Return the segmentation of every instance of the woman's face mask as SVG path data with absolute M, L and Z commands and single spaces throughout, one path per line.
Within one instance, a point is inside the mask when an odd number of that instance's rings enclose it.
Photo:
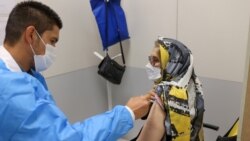
M 161 78 L 162 74 L 161 76 L 160 61 L 160 51 L 159 47 L 154 47 L 149 57 L 148 56 L 149 62 L 146 66 L 146 71 L 148 75 L 148 78 L 153 81 L 157 81 Z
M 151 63 L 148 63 L 146 66 L 146 71 L 148 75 L 149 80 L 155 81 L 161 78 L 161 69 L 157 67 L 152 66 Z
M 49 44 L 45 44 L 45 43 L 41 37 L 35 29 L 35 31 L 36 33 L 44 45 L 45 47 L 45 54 L 43 55 L 36 55 L 33 48 L 31 44 L 30 45 L 32 51 L 34 55 L 34 59 L 35 69 L 37 72 L 45 71 L 46 70 L 52 65 L 55 60 L 56 57 L 55 52 L 55 47 L 53 47 L 53 46 Z

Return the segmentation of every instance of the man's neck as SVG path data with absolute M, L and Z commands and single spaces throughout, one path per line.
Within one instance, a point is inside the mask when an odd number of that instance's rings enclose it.
M 4 44 L 4 46 L 6 49 L 10 54 L 19 66 L 21 69 L 22 70 L 28 72 L 26 71 L 30 70 L 30 67 L 28 62 L 31 62 L 28 59 L 28 55 L 29 57 L 28 53 L 24 50 L 26 50 L 25 46 L 24 46 L 19 43 L 18 43 L 13 46 L 7 45 L 9 44 Z

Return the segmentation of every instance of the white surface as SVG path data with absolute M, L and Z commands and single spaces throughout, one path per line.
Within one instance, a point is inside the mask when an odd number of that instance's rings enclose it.
M 131 67 L 135 67 L 144 68 L 148 62 L 147 58 L 152 49 L 154 45 L 154 41 L 159 37 L 157 36 L 162 36 L 174 38 L 176 37 L 176 19 L 177 17 L 176 12 L 177 0 L 153 0 L 155 1 L 149 0 L 121 0 L 127 19 L 128 27 L 131 38 L 128 42 L 124 42 L 125 56 L 127 64 Z
M 197 74 L 205 77 L 242 82 L 243 78 L 247 43 L 250 11 L 250 0 L 208 0 L 210 1 L 202 0 L 190 0 L 188 1 L 179 1 L 179 23 L 178 30 L 179 40 L 183 41 L 192 51 L 194 55 L 195 65 L 196 70 Z
M 2 46 L 4 40 L 5 34 L 5 29 L 7 21 L 8 17 L 7 19 L 7 16 L 2 16 L 4 15 L 1 16 L 0 14 L 0 42 Z
M 4 44 L 3 43 L 3 42 L 5 35 L 5 29 L 8 18 L 8 16 L 11 10 L 14 6 L 15 5 L 15 1 L 13 0 L 0 0 L 0 45 Z
M 89 0 L 76 0 L 72 1 L 50 0 L 39 0 L 48 5 L 58 13 L 61 18 L 63 22 L 63 27 L 60 33 L 60 37 L 59 41 L 57 45 L 59 49 L 57 53 L 57 59 L 54 65 L 47 71 L 43 74 L 47 77 L 53 76 L 82 69 L 83 68 L 87 68 L 98 64 L 101 61 L 93 54 L 94 50 L 100 53 L 102 52 L 102 47 L 99 33 L 95 19 L 91 9 Z
M 15 4 L 15 0 L 0 0 L 0 15 L 8 15 L 11 10 L 14 6 Z
M 91 9 L 89 0 L 76 0 L 72 1 L 50 0 L 37 0 L 47 5 L 57 12 L 61 18 L 63 23 L 63 27 L 60 33 L 60 37 L 59 41 L 56 46 L 61 49 L 58 49 L 56 62 L 52 65 L 50 69 L 43 73 L 47 78 L 53 76 L 66 73 L 71 72 L 85 68 L 87 68 L 98 64 L 100 60 L 91 53 L 95 51 L 102 52 L 102 47 L 99 33 L 95 19 Z M 16 2 L 20 2 L 24 0 L 12 0 Z M 5 0 L 0 0 L 1 1 L 7 1 Z
M 155 41 L 159 35 L 172 38 L 176 38 L 178 34 L 178 39 L 188 46 L 192 50 L 197 74 L 206 77 L 241 82 L 243 81 L 244 62 L 247 43 L 248 26 L 250 13 L 250 0 L 223 0 L 219 1 L 215 0 L 206 1 L 192 0 L 187 1 L 169 0 L 157 0 L 153 1 L 135 0 L 120 1 L 125 12 L 127 20 L 128 28 L 131 39 L 123 42 L 124 49 L 127 66 L 143 68 L 147 62 L 147 58 L 153 46 Z M 96 51 L 102 54 L 102 47 L 99 33 L 93 13 L 90 6 L 89 0 L 62 1 L 58 0 L 43 0 L 43 2 L 53 8 L 62 18 L 64 26 L 61 32 L 60 40 L 58 44 L 59 49 L 56 63 L 44 74 L 48 77 L 96 65 L 101 61 L 91 53 Z M 119 53 L 119 47 L 118 45 L 110 50 L 115 50 L 115 54 Z
M 206 1 L 192 0 L 187 1 L 165 0 L 148 1 L 138 0 L 136 1 L 122 1 L 125 12 L 126 12 L 128 25 L 131 38 L 129 43 L 130 47 L 127 51 L 128 56 L 127 61 L 129 66 L 143 68 L 147 61 L 147 57 L 153 46 L 154 42 L 158 35 L 162 35 L 167 37 L 174 38 L 178 35 L 178 39 L 189 47 L 193 52 L 196 71 L 200 76 L 219 79 L 239 82 L 243 81 L 244 62 L 247 43 L 248 26 L 250 13 L 250 0 L 223 0 L 219 1 L 215 0 Z
M 94 54 L 95 55 L 101 60 L 105 57 L 103 56 L 99 53 L 95 51 Z

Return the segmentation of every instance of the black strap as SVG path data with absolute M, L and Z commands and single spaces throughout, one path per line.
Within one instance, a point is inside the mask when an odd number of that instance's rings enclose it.
M 105 32 L 105 39 L 108 43 L 108 34 L 109 36 L 108 31 L 108 21 L 107 23 L 108 19 L 108 7 L 107 9 L 108 5 L 108 1 L 106 0 L 105 1 L 105 9 L 106 7 L 105 16 L 106 25 Z M 107 47 L 106 50 L 105 48 L 106 52 L 108 51 Z
M 123 64 L 125 65 L 125 59 L 122 45 L 120 34 L 120 30 L 118 28 L 118 34 L 120 46 L 120 49 L 121 51 Z
M 210 124 L 208 123 L 203 123 L 203 127 L 207 128 L 218 131 L 219 130 L 219 126 Z
M 134 138 L 129 141 L 136 141 L 141 133 L 141 132 L 143 128 L 144 127 L 142 127 L 139 132 L 137 136 Z
M 125 67 L 125 59 L 123 49 L 121 37 L 120 32 L 120 30 L 117 22 L 117 29 L 118 35 L 120 46 L 121 53 L 122 57 L 122 60 Z M 106 31 L 105 29 L 106 35 L 106 41 L 108 38 L 108 21 L 107 23 L 108 19 L 108 7 L 107 9 L 108 2 L 109 1 L 105 0 L 106 10 Z M 115 15 L 115 16 L 117 20 L 117 15 L 115 11 L 114 10 L 113 8 L 113 12 Z M 105 50 L 108 51 L 108 49 Z

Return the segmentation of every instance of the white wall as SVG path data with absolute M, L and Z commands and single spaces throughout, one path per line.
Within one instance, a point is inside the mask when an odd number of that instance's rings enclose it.
M 67 1 L 55 0 L 43 0 L 43 2 L 47 4 L 55 10 L 61 16 L 64 26 L 62 30 L 61 29 L 60 40 L 57 47 L 59 47 L 57 61 L 45 74 L 47 77 L 62 73 L 69 72 L 96 65 L 100 61 L 93 55 L 93 51 L 97 50 L 101 50 L 102 47 L 95 19 L 92 13 L 90 5 L 88 0 L 75 0 L 71 1 L 65 0 Z
M 193 52 L 195 57 L 195 62 L 196 70 L 201 76 L 219 79 L 226 80 L 241 82 L 243 81 L 243 77 L 244 71 L 246 48 L 247 44 L 248 30 L 250 11 L 250 0 L 208 0 L 190 0 L 188 1 L 179 1 L 179 12 L 178 19 L 179 17 L 178 31 L 179 31 L 178 35 L 179 40 L 183 41 Z
M 60 38 L 58 45 L 59 49 L 56 63 L 47 71 L 43 74 L 47 77 L 65 73 L 96 65 L 100 62 L 92 53 L 96 50 L 103 54 L 101 42 L 98 29 L 90 5 L 89 0 L 76 0 L 70 1 L 50 0 L 40 0 L 55 10 L 62 18 L 64 26 L 61 31 Z M 176 37 L 176 24 L 177 16 L 176 14 L 177 0 L 157 0 L 153 1 L 137 0 L 121 1 L 122 7 L 123 7 L 127 18 L 127 22 L 131 39 L 123 42 L 124 49 L 127 66 L 138 67 L 144 67 L 147 61 L 147 57 L 153 46 L 154 42 L 159 35 L 174 38 Z M 119 48 L 116 44 L 115 48 L 111 48 L 110 50 L 113 55 L 119 53 Z M 22 0 L 15 0 L 20 1 Z
M 157 0 L 153 1 L 137 0 L 123 0 L 122 5 L 126 14 L 129 31 L 131 39 L 124 43 L 125 54 L 128 67 L 142 69 L 147 62 L 147 57 L 153 46 L 154 42 L 159 35 L 172 38 L 177 38 L 188 46 L 194 54 L 196 71 L 199 76 L 205 77 L 204 82 L 204 90 L 206 90 L 206 122 L 210 122 L 220 126 L 220 132 L 206 133 L 207 139 L 215 138 L 218 134 L 223 135 L 234 120 L 238 115 L 238 99 L 232 98 L 237 96 L 241 88 L 240 84 L 235 82 L 242 82 L 243 78 L 244 61 L 247 42 L 248 23 L 250 4 L 248 0 L 224 0 L 218 1 L 212 0 L 208 1 L 188 0 L 190 1 L 167 0 Z M 89 4 L 89 0 L 80 0 L 59 2 L 59 0 L 47 0 L 46 2 L 60 14 L 64 22 L 64 27 L 62 31 L 60 43 L 61 48 L 59 53 L 58 62 L 47 72 L 47 76 L 49 76 L 92 66 L 97 65 L 100 61 L 91 53 L 95 50 L 101 51 L 101 43 L 97 27 Z M 125 74 L 124 82 L 121 86 L 117 86 L 113 89 L 114 101 L 115 104 L 125 103 L 126 99 L 130 96 L 141 94 L 142 89 L 149 89 L 149 85 L 144 85 L 146 80 L 141 86 L 139 82 L 129 87 L 125 84 L 130 84 L 135 80 L 129 78 L 134 75 Z M 226 93 L 228 98 L 234 101 L 234 104 L 230 103 L 220 104 L 224 99 Z M 225 121 L 223 115 L 229 115 L 231 120 Z M 228 109 L 235 109 L 230 112 L 224 112 Z M 119 52 L 119 48 L 115 48 L 115 52 Z M 78 108 L 73 106 L 68 109 Z M 229 86 L 230 93 L 227 91 Z M 226 123 L 219 122 L 224 120 Z
M 147 57 L 151 50 L 155 41 L 159 35 L 172 38 L 177 38 L 189 47 L 194 53 L 196 70 L 197 74 L 206 77 L 239 82 L 243 82 L 243 74 L 245 53 L 247 44 L 248 20 L 250 13 L 250 0 L 219 0 L 221 1 L 213 0 L 208 1 L 204 0 L 191 0 L 187 1 L 171 0 L 157 0 L 153 1 L 137 0 L 122 0 L 121 4 L 126 14 L 128 27 L 131 39 L 124 42 L 123 41 L 127 66 L 143 68 L 147 62 Z M 100 61 L 91 53 L 96 50 L 102 53 L 102 46 L 97 26 L 90 5 L 89 0 L 62 1 L 58 0 L 40 0 L 47 4 L 55 10 L 62 18 L 64 25 L 60 37 L 57 62 L 45 74 L 46 77 L 73 71 L 92 66 L 97 65 Z M 119 52 L 118 45 L 117 48 L 112 48 L 111 51 Z
M 4 0 L 0 0 L 0 44 L 2 45 L 5 35 L 5 27 L 7 22 L 8 16 L 11 10 L 14 6 L 15 4 L 15 0 L 7 0 L 9 1 Z
M 55 99 L 57 104 L 62 110 L 68 118 L 71 123 L 74 123 L 78 121 L 81 121 L 89 117 L 103 112 L 108 109 L 108 102 L 106 93 L 106 87 L 105 80 L 100 77 L 96 76 L 96 67 L 88 67 L 90 68 L 83 69 L 76 71 L 53 77 L 47 78 L 47 83 L 52 94 Z
M 100 38 L 98 30 L 90 5 L 89 0 L 75 0 L 71 1 L 51 0 L 38 0 L 49 6 L 58 13 L 61 18 L 63 22 L 63 27 L 60 33 L 60 38 L 57 47 L 59 48 L 57 51 L 57 61 L 48 71 L 44 72 L 45 77 L 49 77 L 74 71 L 93 66 L 101 61 L 93 55 L 93 51 L 102 52 L 102 47 Z M 20 2 L 24 0 L 11 0 L 15 2 Z
M 37 0 L 42 2 L 50 7 L 58 13 L 61 18 L 63 22 L 63 28 L 60 33 L 60 37 L 59 42 L 57 45 L 58 49 L 57 54 L 57 61 L 48 71 L 44 72 L 45 77 L 49 77 L 74 71 L 84 68 L 96 65 L 100 61 L 93 55 L 93 51 L 97 51 L 102 52 L 102 47 L 95 19 L 92 13 L 90 5 L 88 0 L 75 0 L 71 1 L 51 0 Z M 12 9 L 17 2 L 25 1 L 23 0 L 9 0 L 8 2 L 5 0 L 0 0 L 0 25 L 1 25 L 0 29 L 3 33 L 5 29 L 5 24 L 7 20 L 8 14 L 1 14 L 9 9 Z M 4 34 L 2 33 L 0 35 L 0 41 L 2 42 Z
M 129 66 L 134 67 L 144 68 L 147 62 L 147 57 L 152 49 L 154 45 L 154 41 L 156 40 L 158 36 L 164 36 L 174 38 L 176 37 L 176 23 L 177 17 L 176 13 L 177 1 L 175 0 L 156 0 L 152 1 L 148 0 L 123 0 L 122 3 L 123 8 L 126 14 L 129 32 L 131 37 L 130 42 L 130 46 L 127 52 L 127 61 Z
M 167 37 L 176 38 L 188 46 L 193 52 L 195 59 L 196 72 L 200 75 L 206 77 L 232 81 L 242 82 L 243 78 L 244 61 L 247 42 L 248 22 L 248 18 L 250 15 L 250 0 L 219 0 L 221 1 L 213 0 L 206 1 L 204 0 L 191 0 L 187 1 L 169 0 L 145 1 L 146 0 L 128 1 L 123 1 L 123 2 L 127 17 L 127 21 L 129 26 L 129 30 L 131 35 L 129 54 L 128 60 L 129 66 L 143 68 L 146 62 L 146 58 L 152 48 L 154 40 L 156 39 L 159 34 Z M 141 57 L 137 57 L 139 53 Z
M 223 116 L 224 112 L 236 107 L 230 103 L 226 103 L 221 106 L 223 100 L 229 86 L 230 96 L 238 95 L 240 85 L 238 82 L 243 82 L 244 62 L 247 43 L 247 37 L 250 12 L 250 0 L 219 0 L 221 1 L 211 0 L 207 1 L 203 0 L 191 0 L 187 1 L 171 0 L 156 0 L 152 1 L 144 0 L 122 0 L 122 5 L 126 15 L 128 27 L 131 39 L 124 42 L 125 55 L 128 67 L 132 68 L 132 71 L 126 71 L 123 84 L 114 87 L 113 91 L 119 93 L 120 97 L 114 93 L 114 103 L 119 104 L 130 96 L 141 94 L 140 92 L 148 90 L 150 86 L 145 79 L 139 79 L 135 81 L 134 78 L 138 76 L 133 73 L 140 74 L 140 78 L 143 78 L 143 68 L 147 62 L 147 58 L 153 46 L 154 42 L 159 35 L 172 38 L 177 38 L 189 47 L 194 54 L 196 71 L 198 75 L 204 77 L 206 94 L 207 114 L 211 116 L 206 122 L 211 122 L 212 120 L 221 121 L 224 117 L 221 119 L 214 118 L 216 111 Z M 86 73 L 78 73 L 77 69 L 82 71 L 86 68 L 91 68 L 92 73 L 89 72 L 86 74 L 97 75 L 91 66 L 95 66 L 101 61 L 94 56 L 92 52 L 96 50 L 102 53 L 102 47 L 97 26 L 88 0 L 75 0 L 71 1 L 51 0 L 40 0 L 53 8 L 62 18 L 64 25 L 63 29 L 61 30 L 57 62 L 45 74 L 49 78 L 52 89 L 59 101 L 59 105 L 68 111 L 69 115 L 73 121 L 93 113 L 88 111 L 79 116 L 76 112 L 79 111 L 70 112 L 74 109 L 85 106 L 80 101 L 76 102 L 74 98 L 68 99 L 70 92 L 64 91 L 60 91 L 61 84 L 57 83 L 65 81 L 74 82 L 76 77 L 80 79 L 76 88 L 74 83 L 69 83 L 69 90 L 74 90 L 78 91 L 76 95 L 79 100 L 86 98 L 85 93 L 81 86 L 90 86 L 88 80 L 96 77 L 81 77 L 75 76 L 75 73 L 80 76 Z M 97 83 L 100 87 L 94 97 L 103 97 L 98 93 L 106 95 L 104 88 L 97 78 L 97 80 L 93 80 L 94 84 Z M 220 93 L 221 97 L 208 94 L 216 92 Z M 73 72 L 74 79 L 64 73 Z M 131 81 L 139 82 L 129 87 L 124 84 L 132 84 Z M 218 92 L 218 88 L 217 80 L 222 86 Z M 119 48 L 113 48 L 115 52 L 119 52 Z M 225 129 L 227 125 L 223 124 L 220 127 Z M 74 105 L 67 105 L 66 101 L 69 103 L 74 103 Z M 62 92 L 66 96 L 60 97 Z M 102 105 L 106 105 L 102 98 Z M 64 74 L 55 77 L 51 77 L 59 74 Z M 237 92 L 231 91 L 234 87 Z M 226 114 L 231 115 L 229 110 Z M 228 123 L 227 128 L 232 124 Z M 229 81 L 224 84 L 224 80 Z M 221 133 L 226 133 L 223 129 Z M 103 107 L 99 109 L 103 110 Z

